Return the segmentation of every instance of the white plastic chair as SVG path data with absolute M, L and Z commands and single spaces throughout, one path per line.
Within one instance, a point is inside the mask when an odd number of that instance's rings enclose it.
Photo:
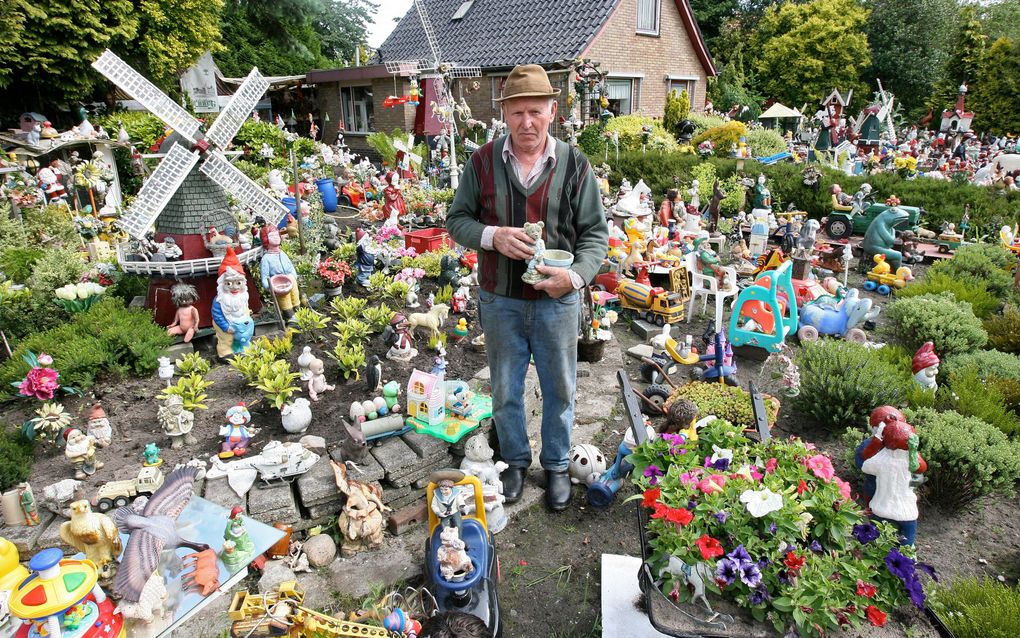
M 722 288 L 716 277 L 711 274 L 704 274 L 699 271 L 697 254 L 693 252 L 685 255 L 685 265 L 691 276 L 691 296 L 687 314 L 687 323 L 692 320 L 695 301 L 700 295 L 703 299 L 702 314 L 706 311 L 709 296 L 714 297 L 715 313 L 715 332 L 721 332 L 723 324 L 723 308 L 726 298 L 736 296 L 738 292 L 736 269 L 731 266 L 722 267 L 725 273 L 725 278 L 728 284 L 728 288 Z

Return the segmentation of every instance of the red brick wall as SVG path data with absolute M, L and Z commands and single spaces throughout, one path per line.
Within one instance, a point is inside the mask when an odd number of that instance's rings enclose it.
M 659 117 L 663 115 L 667 89 L 666 76 L 696 77 L 695 95 L 691 96 L 692 110 L 702 110 L 705 104 L 706 72 L 696 54 L 677 8 L 673 0 L 660 0 L 659 36 L 636 34 L 638 0 L 621 0 L 605 27 L 583 56 L 601 63 L 601 69 L 613 73 L 641 73 L 638 101 L 634 103 L 633 111 L 640 114 Z

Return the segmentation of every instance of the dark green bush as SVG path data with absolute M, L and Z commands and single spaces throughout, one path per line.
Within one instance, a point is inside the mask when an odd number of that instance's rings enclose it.
M 938 295 L 930 294 L 896 300 L 887 307 L 886 315 L 894 333 L 908 351 L 914 351 L 927 341 L 932 341 L 936 353 L 941 357 L 972 351 L 985 345 L 988 335 L 973 312 L 969 303 L 956 301 L 951 294 L 943 293 Z
M 128 304 L 137 296 L 147 296 L 149 279 L 136 275 L 123 275 L 113 286 L 109 288 L 105 294 L 108 296 L 114 296 L 121 299 Z
M 1004 585 L 992 579 L 958 578 L 949 585 L 939 585 L 929 592 L 928 605 L 944 622 L 955 638 L 1014 638 L 1020 635 L 1020 587 Z
M 988 343 L 989 347 L 1008 353 L 1020 353 L 1020 308 L 1013 306 L 1007 306 L 1002 313 L 984 321 L 984 327 L 988 334 Z
M 75 323 L 78 328 L 87 334 L 96 335 L 107 355 L 107 363 L 112 366 L 122 366 L 126 370 L 138 375 L 149 374 L 158 367 L 158 359 L 173 341 L 164 328 L 155 324 L 149 311 L 125 308 L 119 299 L 103 299 L 86 313 L 82 313 Z
M 28 479 L 34 459 L 32 442 L 19 431 L 0 431 L 0 491 L 5 491 Z
M 26 209 L 22 211 L 22 220 L 29 246 L 50 248 L 57 247 L 71 248 L 77 250 L 80 246 L 80 240 L 78 231 L 66 207 L 59 205 L 51 205 L 43 207 Z
M 982 244 L 962 247 L 958 249 L 952 259 L 944 260 L 932 266 L 927 276 L 944 275 L 972 286 L 984 285 L 988 291 L 998 299 L 1005 299 L 1009 295 L 1013 285 L 1013 279 L 1007 268 L 1013 263 L 1006 260 L 1013 259 L 1010 252 L 999 246 Z
M 24 248 L 9 248 L 0 255 L 0 270 L 10 279 L 18 283 L 25 283 L 32 273 L 33 266 L 45 253 L 44 249 L 23 247 Z
M 998 429 L 976 417 L 966 417 L 954 411 L 939 412 L 930 408 L 906 411 L 907 420 L 917 429 L 920 440 L 920 452 L 928 463 L 927 480 L 924 490 L 927 500 L 955 510 L 989 493 L 1012 495 L 1017 481 L 1020 477 L 1020 444 L 1011 441 Z
M 0 325 L 4 326 L 4 331 L 13 348 L 22 339 L 29 335 L 43 331 L 68 319 L 69 315 L 63 308 L 55 303 L 52 292 L 46 294 L 31 290 L 31 294 L 7 300 L 0 304 Z
M 876 356 L 865 346 L 841 340 L 827 339 L 804 344 L 797 358 L 801 379 L 800 393 L 793 399 L 795 408 L 814 417 L 819 423 L 834 429 L 863 424 L 872 409 L 877 406 L 902 404 L 910 383 L 909 368 L 905 371 Z
M 1008 409 L 1020 414 L 1020 356 L 997 350 L 981 350 L 949 357 L 943 361 L 940 370 L 944 379 L 949 379 L 952 374 L 967 368 L 974 368 L 982 380 L 986 381 L 991 387 L 1001 393 Z
M 909 285 L 895 293 L 897 298 L 907 298 L 930 294 L 951 293 L 957 301 L 965 301 L 971 304 L 974 314 L 981 319 L 986 319 L 999 309 L 1001 303 L 996 296 L 990 293 L 985 283 L 971 278 L 960 278 L 944 272 L 937 272 L 934 268 L 926 274 L 923 280 Z

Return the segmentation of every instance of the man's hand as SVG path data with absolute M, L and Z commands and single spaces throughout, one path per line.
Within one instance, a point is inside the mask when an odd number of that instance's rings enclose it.
M 500 253 L 509 258 L 519 260 L 528 260 L 533 256 L 534 252 L 532 247 L 535 242 L 532 238 L 527 235 L 522 228 L 512 227 L 498 227 L 493 236 L 493 248 Z
M 542 274 L 548 276 L 548 278 L 534 285 L 535 290 L 543 291 L 553 298 L 558 298 L 575 290 L 568 269 L 543 265 L 539 265 L 536 270 Z

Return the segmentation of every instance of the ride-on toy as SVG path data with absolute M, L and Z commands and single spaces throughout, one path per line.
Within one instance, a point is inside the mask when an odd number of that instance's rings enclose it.
M 891 271 L 891 267 L 886 261 L 885 255 L 875 254 L 872 259 L 876 264 L 874 268 L 867 273 L 867 281 L 863 283 L 864 290 L 877 292 L 882 295 L 889 295 L 892 288 L 901 289 L 913 278 L 910 268 L 903 266 L 897 269 L 894 275 Z
M 824 225 L 825 233 L 834 240 L 839 240 L 847 238 L 854 234 L 864 234 L 872 222 L 883 212 L 891 207 L 883 203 L 876 203 L 872 201 L 863 211 L 855 215 L 852 211 L 838 210 L 831 210 Z M 926 212 L 923 208 L 907 206 L 896 206 L 909 214 L 908 223 L 904 225 L 902 229 L 908 229 L 916 233 L 919 227 L 920 218 Z
M 742 291 L 736 299 L 730 322 L 729 337 L 733 346 L 751 345 L 760 347 L 770 352 L 779 352 L 787 336 L 796 331 L 798 324 L 798 314 L 795 293 L 792 283 L 792 262 L 786 261 L 774 271 L 767 271 L 758 276 L 753 283 Z

